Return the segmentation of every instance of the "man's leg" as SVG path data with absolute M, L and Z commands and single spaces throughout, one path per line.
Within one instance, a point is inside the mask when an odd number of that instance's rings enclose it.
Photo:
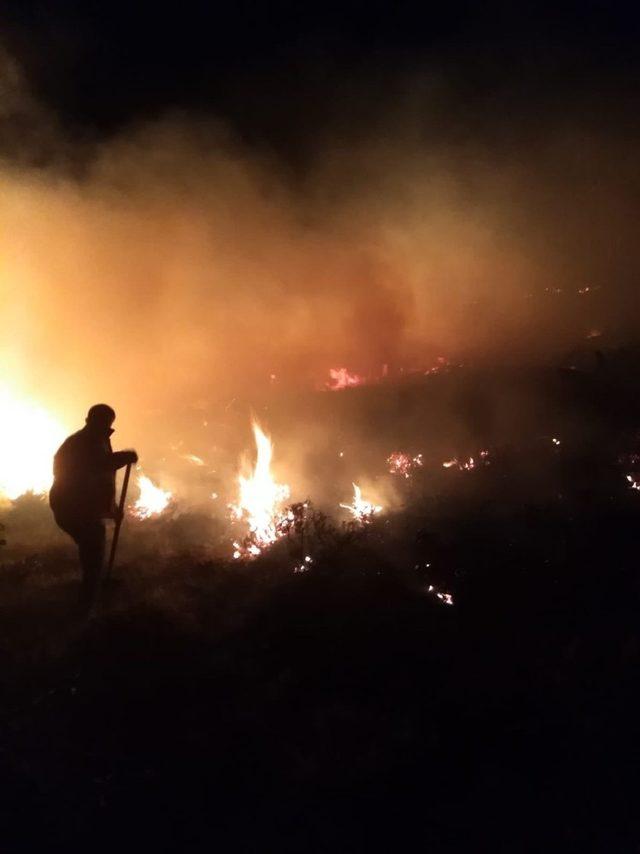
M 75 537 L 78 545 L 80 561 L 82 570 L 82 587 L 81 598 L 82 604 L 91 607 L 96 601 L 99 591 L 104 561 L 106 536 L 104 522 L 96 521 L 85 524 Z

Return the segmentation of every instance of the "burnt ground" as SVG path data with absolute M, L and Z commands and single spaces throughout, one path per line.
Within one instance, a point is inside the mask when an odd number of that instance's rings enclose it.
M 87 623 L 73 610 L 77 583 L 69 557 L 54 550 L 4 564 L 0 578 L 1 758 L 0 838 L 5 851 L 95 850 L 345 852 L 381 850 L 474 851 L 634 851 L 640 846 L 638 681 L 640 674 L 640 582 L 637 563 L 640 496 L 624 478 L 634 461 L 633 373 L 625 385 L 584 395 L 584 381 L 574 406 L 598 407 L 598 438 L 575 436 L 561 452 L 537 445 L 495 448 L 490 465 L 452 474 L 453 489 L 425 494 L 417 474 L 406 510 L 376 521 L 361 532 L 334 530 L 316 539 L 314 566 L 302 575 L 292 573 L 292 541 L 247 566 L 198 559 L 187 553 L 128 562 L 95 619 Z M 437 599 L 430 587 L 453 594 L 453 607 Z M 524 468 L 545 478 L 522 477 Z

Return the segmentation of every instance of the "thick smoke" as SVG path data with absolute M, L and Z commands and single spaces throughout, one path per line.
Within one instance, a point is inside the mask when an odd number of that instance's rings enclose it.
M 586 131 L 567 123 L 501 132 L 509 121 L 493 116 L 498 143 L 467 141 L 442 121 L 442 92 L 433 117 L 427 94 L 392 105 L 382 94 L 376 119 L 350 129 L 323 127 L 313 161 L 294 176 L 276 156 L 248 149 L 225 124 L 186 115 L 166 116 L 99 143 L 71 143 L 51 116 L 26 96 L 17 67 L 6 62 L 0 88 L 4 160 L 1 167 L 0 285 L 3 334 L 0 349 L 2 372 L 73 425 L 87 405 L 104 398 L 126 414 L 125 434 L 157 416 L 163 430 L 170 412 L 258 400 L 274 381 L 283 389 L 320 386 L 335 365 L 369 375 L 430 366 L 438 355 L 457 361 L 553 360 L 598 332 L 604 345 L 627 339 L 637 328 L 637 311 L 631 308 L 639 258 L 633 231 L 639 181 L 632 142 L 612 129 Z

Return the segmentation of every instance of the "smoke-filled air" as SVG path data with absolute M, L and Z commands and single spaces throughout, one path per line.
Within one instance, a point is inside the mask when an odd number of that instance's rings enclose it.
M 5 406 L 33 408 L 55 423 L 43 452 L 47 460 L 66 430 L 76 427 L 95 398 L 110 402 L 120 414 L 118 440 L 127 443 L 146 431 L 146 462 L 157 470 L 169 469 L 168 455 L 201 458 L 203 444 L 193 437 L 206 425 L 208 448 L 224 449 L 230 469 L 237 468 L 238 450 L 252 446 L 251 417 L 257 413 L 267 429 L 278 423 L 278 442 L 301 461 L 323 424 L 301 426 L 307 413 L 299 395 L 429 373 L 448 366 L 559 361 L 575 348 L 624 343 L 638 324 L 638 312 L 627 294 L 639 265 L 632 224 L 638 177 L 626 143 L 611 129 L 573 126 L 568 118 L 520 126 L 502 135 L 500 115 L 486 119 L 491 130 L 472 142 L 457 130 L 455 96 L 435 74 L 429 87 L 405 80 L 401 99 L 381 94 L 377 109 L 349 128 L 322 127 L 301 168 L 291 169 L 274 152 L 250 147 L 230 125 L 186 113 L 162 116 L 124 129 L 107 140 L 79 142 L 30 97 L 16 64 L 5 58 L 2 84 L 4 144 L 0 217 L 0 285 L 3 334 L 0 343 L 0 379 Z M 24 471 L 2 487 L 9 497 L 44 484 Z M 32 418 L 11 421 L 19 436 L 1 436 L 10 457 Z

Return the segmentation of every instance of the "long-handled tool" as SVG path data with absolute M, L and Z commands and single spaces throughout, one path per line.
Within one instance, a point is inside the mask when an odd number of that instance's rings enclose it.
M 125 505 L 132 463 L 128 463 L 126 467 L 118 509 L 118 515 L 114 529 L 109 559 L 105 576 L 105 581 L 110 577 L 114 562 L 117 548 L 120 530 L 124 516 Z

